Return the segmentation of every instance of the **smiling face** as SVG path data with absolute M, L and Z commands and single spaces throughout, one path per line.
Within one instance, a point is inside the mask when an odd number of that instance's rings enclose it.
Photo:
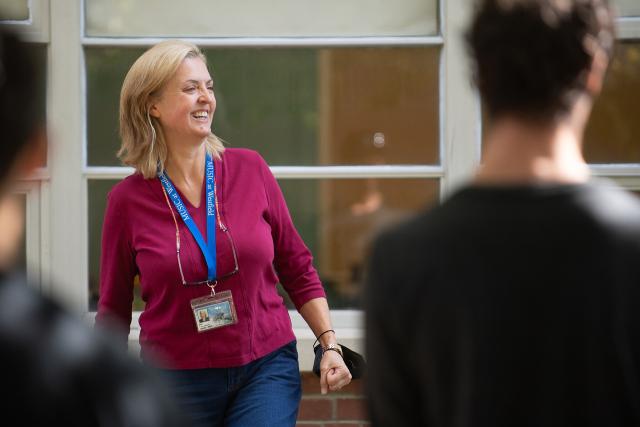
M 210 134 L 212 120 L 216 105 L 213 89 L 213 83 L 205 63 L 200 58 L 194 57 L 184 60 L 173 77 L 167 83 L 163 89 L 158 100 L 150 107 L 150 115 L 154 117 L 159 121 L 168 144 L 191 142 L 199 144 Z

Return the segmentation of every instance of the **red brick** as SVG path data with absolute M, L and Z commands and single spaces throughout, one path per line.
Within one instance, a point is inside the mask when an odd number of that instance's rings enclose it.
M 320 385 L 320 379 L 316 375 L 311 372 L 303 372 L 301 374 L 302 386 L 302 390 L 304 395 L 313 394 L 321 394 Z
M 365 399 L 361 398 L 353 398 L 349 399 L 345 398 L 338 398 L 337 401 L 337 419 L 342 420 L 367 420 L 367 416 L 365 403 Z
M 320 379 L 314 374 L 310 372 L 303 372 L 301 375 L 303 395 L 321 394 L 320 383 Z M 364 395 L 362 380 L 352 380 L 350 384 L 346 386 L 338 392 L 330 392 L 333 393 L 337 393 L 351 395 Z
M 362 380 L 352 380 L 351 383 L 340 390 L 339 393 L 343 394 L 356 395 L 360 396 L 364 395 L 363 386 Z
M 334 402 L 332 399 L 314 398 L 302 398 L 298 415 L 298 420 L 307 420 L 322 421 L 327 420 L 329 421 L 334 419 Z

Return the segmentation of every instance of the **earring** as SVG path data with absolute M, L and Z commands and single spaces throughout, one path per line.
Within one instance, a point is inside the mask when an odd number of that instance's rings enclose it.
M 148 122 L 150 126 L 152 133 L 152 138 L 151 143 L 150 152 L 153 152 L 154 145 L 156 140 L 156 132 L 152 123 L 150 117 L 149 111 L 147 111 L 147 116 Z

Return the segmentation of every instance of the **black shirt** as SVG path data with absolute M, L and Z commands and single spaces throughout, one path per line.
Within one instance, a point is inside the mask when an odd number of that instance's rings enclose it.
M 73 317 L 53 302 L 37 294 L 21 279 L 0 274 L 0 359 L 3 372 L 1 381 L 3 390 L 0 406 L 3 419 L 13 419 L 12 425 L 29 426 L 59 425 L 64 426 L 98 426 L 173 427 L 185 426 L 164 388 L 150 371 L 132 358 L 104 331 L 93 330 L 79 319 Z
M 458 192 L 440 206 L 377 239 L 368 274 L 368 285 L 365 298 L 369 376 L 367 388 L 373 425 L 486 426 L 602 426 L 640 425 L 640 201 L 606 181 L 586 184 L 509 187 L 469 187 Z

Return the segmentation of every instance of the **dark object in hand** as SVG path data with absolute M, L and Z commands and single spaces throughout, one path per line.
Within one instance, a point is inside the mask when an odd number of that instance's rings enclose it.
M 366 369 L 366 362 L 363 356 L 343 345 L 340 345 L 344 361 L 351 374 L 353 379 L 358 379 L 363 377 Z M 314 348 L 315 357 L 312 372 L 318 376 L 320 376 L 320 364 L 323 354 L 323 350 L 320 344 L 317 344 Z

